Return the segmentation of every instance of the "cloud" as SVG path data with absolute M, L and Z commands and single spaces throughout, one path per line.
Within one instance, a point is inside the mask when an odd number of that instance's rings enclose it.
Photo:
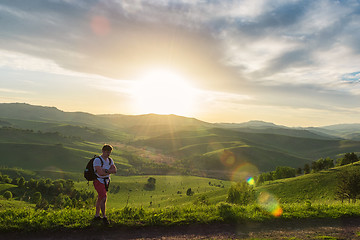
M 101 75 L 107 78 L 126 80 L 134 79 L 149 69 L 161 67 L 175 69 L 192 81 L 196 87 L 223 94 L 234 94 L 228 99 L 240 99 L 251 104 L 317 108 L 358 107 L 359 88 L 349 83 L 353 73 L 359 73 L 360 51 L 360 34 L 358 30 L 360 22 L 360 2 L 352 0 L 345 1 L 325 0 L 314 1 L 306 0 L 279 0 L 269 1 L 261 0 L 191 1 L 187 0 L 177 1 L 163 0 L 159 1 L 125 0 L 78 0 L 34 1 L 19 0 L 0 2 L 1 21 L 0 50 L 40 59 L 52 64 L 53 68 L 63 69 L 72 72 Z M 2 55 L 0 62 L 17 65 L 15 60 L 11 63 Z M 30 63 L 23 62 L 23 67 L 31 68 Z
M 13 93 L 22 94 L 26 94 L 30 93 L 28 91 L 24 91 L 15 89 L 12 89 L 0 88 L 0 92 L 7 93 Z

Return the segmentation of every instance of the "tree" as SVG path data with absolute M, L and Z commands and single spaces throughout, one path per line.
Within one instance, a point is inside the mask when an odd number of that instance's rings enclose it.
M 304 167 L 304 174 L 309 174 L 311 169 L 310 168 L 309 164 L 305 164 Z
M 11 183 L 12 180 L 11 179 L 8 175 L 3 175 L 2 178 L 2 182 L 7 183 Z
M 152 191 L 150 190 L 155 190 L 155 187 L 156 179 L 152 177 L 148 178 L 147 182 L 144 186 L 144 189 L 147 190 Z
M 18 181 L 18 186 L 22 188 L 23 187 L 24 187 L 26 182 L 24 178 L 25 177 L 21 177 Z
M 186 194 L 188 196 L 192 196 L 194 193 L 191 188 L 188 188 Z
M 280 179 L 294 177 L 296 176 L 296 170 L 294 168 L 283 166 L 278 166 L 275 171 L 274 174 L 274 179 Z
M 311 166 L 314 172 L 316 172 L 327 169 L 334 167 L 334 160 L 328 157 L 326 159 L 322 158 L 321 158 L 316 161 L 312 162 L 312 164 Z
M 7 200 L 12 199 L 13 195 L 11 191 L 5 191 L 3 195 Z
M 26 187 L 30 188 L 31 189 L 37 189 L 38 187 L 38 181 L 32 178 L 27 182 L 26 183 Z
M 262 174 L 260 174 L 257 179 L 256 181 L 256 185 L 261 185 L 265 180 L 264 179 L 264 175 Z
M 11 184 L 15 185 L 19 185 L 18 184 L 19 179 L 18 178 L 14 178 L 13 180 L 12 178 Z
M 36 204 L 37 204 L 42 200 L 42 196 L 40 192 L 35 192 L 32 198 L 32 202 Z
M 357 155 L 353 152 L 351 153 L 346 153 L 343 157 L 343 158 L 338 159 L 337 165 L 341 165 L 339 166 L 345 165 L 359 161 L 359 159 Z
M 355 170 L 351 171 L 344 171 L 340 172 L 337 176 L 338 181 L 337 185 L 336 196 L 343 201 L 346 198 L 353 201 L 355 204 L 357 196 L 360 194 L 360 170 Z
M 266 181 L 270 181 L 274 180 L 274 175 L 275 171 L 271 171 L 273 172 L 265 172 L 260 174 L 256 179 L 256 185 L 260 185 Z

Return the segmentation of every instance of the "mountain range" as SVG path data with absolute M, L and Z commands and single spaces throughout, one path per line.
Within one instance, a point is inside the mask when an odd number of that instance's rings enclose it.
M 193 118 L 189 118 L 173 115 L 158 115 L 154 114 L 138 115 L 125 115 L 117 114 L 97 115 L 81 112 L 65 112 L 53 107 L 36 106 L 23 103 L 0 103 L 0 128 L 5 129 L 18 129 L 35 131 L 24 137 L 24 132 L 17 131 L 17 138 L 0 130 L 0 147 L 5 151 L 9 144 L 39 144 L 42 136 L 36 135 L 36 131 L 44 133 L 58 133 L 57 137 L 52 136 L 51 144 L 67 144 L 66 141 L 77 141 L 99 143 L 107 142 L 114 144 L 120 143 L 135 149 L 146 149 L 153 154 L 161 153 L 179 160 L 175 165 L 188 171 L 207 176 L 228 177 L 240 166 L 244 164 L 250 164 L 261 172 L 273 170 L 278 166 L 302 167 L 306 164 L 323 157 L 330 157 L 335 159 L 347 152 L 360 152 L 360 124 L 342 124 L 320 127 L 292 128 L 261 121 L 253 121 L 242 123 L 209 123 Z M 21 164 L 24 154 L 20 154 L 17 167 L 1 159 L 0 162 L 2 166 L 25 168 L 26 164 Z M 70 153 L 66 156 L 76 162 L 81 154 L 78 150 L 75 155 Z M 131 161 L 124 160 L 124 166 L 133 167 Z M 51 166 L 61 166 L 65 165 L 55 162 L 51 162 Z M 144 161 L 151 161 L 151 157 L 141 156 Z M 93 151 L 94 149 L 87 146 L 87 150 Z M 76 169 L 68 169 L 64 169 L 69 171 L 76 171 Z

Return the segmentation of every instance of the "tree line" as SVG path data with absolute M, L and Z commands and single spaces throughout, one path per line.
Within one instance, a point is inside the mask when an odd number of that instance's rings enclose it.
M 63 208 L 68 207 L 81 208 L 89 206 L 93 206 L 95 199 L 95 195 L 93 191 L 75 189 L 73 180 L 63 180 L 65 179 L 52 180 L 48 178 L 36 179 L 31 178 L 28 182 L 23 176 L 11 179 L 8 175 L 2 175 L 0 172 L 0 182 L 17 185 L 17 189 L 5 191 L 3 196 L 8 199 L 13 197 L 17 197 L 21 200 L 36 204 L 36 208 L 48 209 L 49 208 Z
M 337 176 L 337 183 L 335 193 L 336 198 L 342 201 L 347 200 L 355 203 L 360 193 L 360 169 L 355 169 L 338 172 Z M 230 187 L 227 197 L 227 202 L 242 205 L 246 205 L 252 203 L 256 200 L 256 193 L 253 185 L 248 184 L 245 180 L 241 182 L 238 182 Z M 260 174 L 257 179 L 257 184 L 260 184 L 265 181 L 285 178 L 294 177 L 298 174 L 303 174 L 298 169 L 287 167 L 283 167 L 279 166 L 275 171 Z M 334 167 L 334 160 L 327 158 L 321 158 L 308 165 L 307 163 L 304 167 L 304 174 L 307 174 L 311 172 L 316 172 Z M 358 156 L 354 153 L 347 153 L 341 158 L 337 159 L 336 166 L 351 164 L 360 160 Z
M 288 178 L 303 174 L 308 174 L 312 172 L 317 172 L 331 168 L 336 166 L 340 166 L 350 164 L 359 161 L 359 157 L 353 152 L 351 153 L 347 153 L 343 155 L 343 157 L 337 159 L 336 161 L 328 157 L 326 158 L 321 158 L 308 164 L 305 164 L 303 168 L 295 168 L 284 166 L 278 166 L 274 171 L 262 173 L 258 176 L 256 180 L 256 184 L 259 185 L 267 181 L 270 181 L 280 179 Z

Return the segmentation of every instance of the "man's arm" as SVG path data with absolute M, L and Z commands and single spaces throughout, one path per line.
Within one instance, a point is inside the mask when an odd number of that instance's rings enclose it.
M 112 164 L 109 170 L 109 173 L 114 174 L 117 172 L 117 168 L 116 167 L 114 163 L 113 166 Z
M 105 176 L 109 174 L 110 172 L 109 170 L 108 174 L 105 170 L 106 169 L 104 169 L 100 166 L 95 166 L 96 173 L 100 176 Z

